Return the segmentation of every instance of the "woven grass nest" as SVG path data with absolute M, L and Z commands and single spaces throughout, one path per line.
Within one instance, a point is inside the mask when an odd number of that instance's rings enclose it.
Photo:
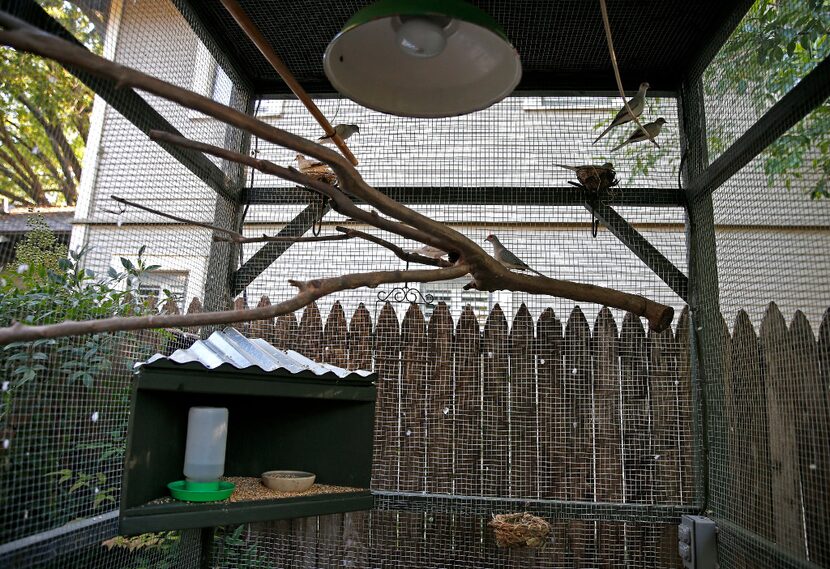
M 550 524 L 543 519 L 526 512 L 520 513 L 501 514 L 495 515 L 488 525 L 493 528 L 497 545 L 501 547 L 527 547 L 538 548 L 545 544 L 551 529 Z

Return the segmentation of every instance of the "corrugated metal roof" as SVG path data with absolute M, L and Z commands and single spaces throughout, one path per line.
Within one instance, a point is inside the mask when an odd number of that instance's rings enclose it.
M 157 363 L 168 362 L 182 365 L 196 363 L 208 369 L 214 369 L 227 364 L 239 369 L 254 367 L 266 372 L 271 372 L 280 370 L 293 374 L 305 374 L 310 372 L 317 376 L 344 378 L 354 375 L 364 378 L 372 374 L 369 370 L 349 370 L 333 365 L 316 362 L 292 350 L 280 350 L 262 339 L 249 339 L 231 326 L 222 331 L 213 332 L 206 340 L 198 340 L 190 348 L 177 350 L 169 356 L 157 354 L 136 366 L 151 366 Z

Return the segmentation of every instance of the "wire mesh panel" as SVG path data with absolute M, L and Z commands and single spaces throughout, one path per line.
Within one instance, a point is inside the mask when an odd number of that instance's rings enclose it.
M 823 280 L 828 270 L 827 244 L 830 209 L 824 199 L 827 180 L 826 121 L 830 107 L 827 102 L 790 98 L 792 108 L 802 112 L 820 104 L 768 146 L 752 136 L 753 123 L 776 106 L 783 96 L 791 97 L 808 76 L 819 72 L 826 61 L 826 7 L 819 3 L 757 1 L 702 76 L 709 158 L 757 156 L 743 165 L 709 197 L 705 191 L 690 204 L 690 217 L 700 225 L 692 250 L 700 259 L 696 272 L 700 294 L 695 329 L 701 341 L 702 363 L 706 379 L 704 428 L 708 434 L 709 511 L 720 524 L 720 560 L 724 566 L 796 566 L 808 560 L 818 566 L 826 565 L 830 528 L 826 493 L 814 490 L 829 484 L 825 450 L 830 436 L 821 330 L 826 327 L 828 298 Z
M 680 514 L 702 511 L 719 521 L 721 566 L 767 566 L 801 560 L 830 564 L 828 477 L 830 329 L 826 288 L 828 223 L 827 186 L 826 101 L 714 190 L 695 188 L 695 174 L 726 153 L 756 121 L 821 65 L 827 55 L 825 6 L 808 0 L 757 1 L 712 65 L 691 73 L 700 83 L 696 97 L 648 98 L 642 120 L 667 120 L 656 144 L 624 144 L 635 128 L 625 124 L 595 141 L 621 105 L 617 97 L 515 96 L 473 115 L 436 120 L 399 118 L 373 112 L 342 98 L 314 99 L 331 122 L 360 126 L 348 140 L 366 183 L 495 252 L 492 235 L 541 275 L 634 293 L 675 308 L 672 327 L 658 334 L 633 313 L 517 291 L 476 291 L 468 278 L 339 291 L 293 314 L 238 325 L 240 332 L 333 365 L 377 372 L 372 511 L 124 538 L 114 536 L 134 364 L 158 352 L 167 354 L 211 333 L 212 328 L 88 335 L 4 346 L 0 438 L 0 565 L 90 567 L 330 567 L 560 567 L 677 566 L 675 524 Z M 38 254 L 27 264 L 18 249 L 3 277 L 0 322 L 42 323 L 118 315 L 213 311 L 276 304 L 296 294 L 295 281 L 410 267 L 390 250 L 363 239 L 290 243 L 290 239 L 364 231 L 411 252 L 422 246 L 334 212 L 322 198 L 281 179 L 147 139 L 149 130 L 163 130 L 303 171 L 307 158 L 147 93 L 103 89 L 93 108 L 69 256 Z M 94 4 L 103 18 L 102 55 L 258 117 L 274 126 L 313 140 L 324 134 L 297 100 L 254 99 L 236 54 L 224 54 L 200 26 L 208 9 L 191 10 L 187 2 L 115 0 Z M 491 516 L 527 511 L 551 525 L 536 548 L 507 549 L 497 545 Z M 613 163 L 620 182 L 598 200 L 574 186 L 571 165 Z M 275 46 L 299 73 L 315 69 L 284 37 Z M 537 64 L 556 46 L 518 43 Z M 686 205 L 679 172 L 691 162 L 685 186 L 694 197 Z M 598 60 L 601 42 L 585 39 L 588 56 Z M 232 245 L 227 230 L 242 233 L 248 242 Z M 251 63 L 258 75 L 270 75 L 257 56 Z M 557 8 L 572 16 L 579 7 L 566 3 Z M 637 8 L 619 26 L 641 19 Z M 620 52 L 637 59 L 637 45 Z M 706 131 L 692 139 L 698 121 Z
M 215 543 L 214 564 L 225 567 L 270 567 L 274 566 L 309 567 L 564 567 L 671 566 L 674 555 L 674 537 L 664 530 L 675 528 L 656 524 L 553 520 L 543 548 L 526 550 L 498 547 L 488 526 L 489 518 L 440 512 L 417 513 L 374 510 L 374 511 L 225 528 Z M 608 528 L 637 541 L 637 547 L 627 547 L 624 540 L 604 544 L 597 539 Z

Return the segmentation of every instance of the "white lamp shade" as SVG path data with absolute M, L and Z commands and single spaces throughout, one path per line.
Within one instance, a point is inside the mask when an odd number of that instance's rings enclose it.
M 401 48 L 398 33 L 402 23 L 398 15 L 391 15 L 348 27 L 334 38 L 325 52 L 324 70 L 332 85 L 343 95 L 368 108 L 400 116 L 432 118 L 460 115 L 487 108 L 510 94 L 521 80 L 521 65 L 518 53 L 502 35 L 485 26 L 453 18 L 443 49 L 435 56 L 416 56 Z

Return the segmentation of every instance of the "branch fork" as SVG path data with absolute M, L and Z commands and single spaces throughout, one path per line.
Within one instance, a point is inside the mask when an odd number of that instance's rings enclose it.
M 119 83 L 122 87 L 139 89 L 216 119 L 267 141 L 313 158 L 327 164 L 337 176 L 339 187 L 312 178 L 292 168 L 164 132 L 152 131 L 149 136 L 154 140 L 193 149 L 288 180 L 330 199 L 332 208 L 346 217 L 398 236 L 453 253 L 454 263 L 406 252 L 385 239 L 349 228 L 337 227 L 343 238 L 362 238 L 390 250 L 403 260 L 438 268 L 356 273 L 307 281 L 289 280 L 299 290 L 293 297 L 271 306 L 249 309 L 178 315 L 158 315 L 139 317 L 117 317 L 79 322 L 69 321 L 45 326 L 28 326 L 17 323 L 10 327 L 0 329 L 0 344 L 12 342 L 92 333 L 157 328 L 219 325 L 267 319 L 293 312 L 325 296 L 340 291 L 365 287 L 373 288 L 383 284 L 452 280 L 472 273 L 474 286 L 481 291 L 507 290 L 563 297 L 579 302 L 592 302 L 628 311 L 648 319 L 651 327 L 657 331 L 666 329 L 672 321 L 673 309 L 640 296 L 603 287 L 511 272 L 492 257 L 479 245 L 458 231 L 399 203 L 367 184 L 349 160 L 333 150 L 271 125 L 200 95 L 107 60 L 58 38 L 40 33 L 25 23 L 0 11 L 0 23 L 7 31 L 0 31 L 0 44 L 55 60 L 61 63 Z M 247 239 L 237 232 L 219 229 L 220 238 L 238 244 Z M 354 204 L 353 197 L 368 204 L 377 211 L 366 211 Z M 217 230 L 215 226 L 178 218 L 182 222 Z

